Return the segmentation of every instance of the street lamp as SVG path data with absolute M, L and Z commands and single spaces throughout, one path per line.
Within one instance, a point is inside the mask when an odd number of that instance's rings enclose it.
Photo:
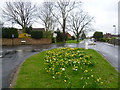
M 14 45 L 14 34 L 12 34 L 12 45 Z
M 115 29 L 115 36 L 116 34 L 116 25 L 113 25 L 113 26 Z M 115 45 L 115 38 L 113 44 L 114 42 L 114 47 Z
M 116 25 L 113 25 L 113 26 L 115 29 L 115 33 L 114 33 L 116 36 Z

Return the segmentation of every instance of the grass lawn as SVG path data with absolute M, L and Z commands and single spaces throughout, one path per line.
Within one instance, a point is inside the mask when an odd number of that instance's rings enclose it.
M 18 74 L 17 79 L 14 86 L 12 87 L 17 88 L 118 88 L 118 73 L 102 56 L 94 50 L 90 49 L 87 50 L 79 48 L 56 48 L 58 49 L 54 49 L 46 51 L 41 52 L 30 57 L 23 63 Z
M 79 43 L 81 41 L 83 40 L 79 40 L 79 42 L 76 41 L 78 40 L 69 40 L 65 42 L 68 43 Z
M 82 41 L 83 40 L 79 40 L 79 42 L 77 42 L 77 40 L 68 40 L 64 43 L 78 43 Z M 63 42 L 56 42 L 56 44 L 61 44 L 65 42 Z

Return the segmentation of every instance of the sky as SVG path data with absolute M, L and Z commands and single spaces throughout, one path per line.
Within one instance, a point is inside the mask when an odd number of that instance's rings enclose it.
M 82 8 L 87 12 L 88 12 L 88 14 L 94 17 L 94 21 L 96 22 L 93 23 L 93 27 L 95 31 L 102 31 L 104 33 L 110 33 L 114 34 L 115 32 L 115 27 L 114 29 L 113 25 L 116 25 L 116 29 L 118 33 L 118 3 L 120 0 L 79 0 L 83 2 Z M 0 2 L 0 6 L 1 8 L 4 7 L 6 1 L 17 1 L 15 0 L 0 0 L 1 4 Z M 38 28 L 43 27 L 43 26 L 37 23 L 35 23 L 34 22 L 33 27 L 37 27 Z M 37 3 L 37 4 L 42 2 L 45 0 L 29 0 L 36 3 Z M 94 32 L 92 32 L 87 35 L 91 36 Z M 57 1 L 55 0 L 47 0 L 50 1 Z M 1 13 L 0 17 L 2 15 Z

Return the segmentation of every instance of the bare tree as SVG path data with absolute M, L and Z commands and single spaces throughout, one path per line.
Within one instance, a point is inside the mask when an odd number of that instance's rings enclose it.
M 88 13 L 84 12 L 85 11 L 81 11 L 79 12 L 74 13 L 76 14 L 73 13 L 71 14 L 69 20 L 70 20 L 69 25 L 70 25 L 70 29 L 75 35 L 77 39 L 77 42 L 79 42 L 79 38 L 82 33 L 85 32 L 87 31 L 85 30 L 91 30 L 89 29 L 91 25 L 92 20 L 93 22 L 93 17 L 89 16 Z
M 26 27 L 31 26 L 31 25 L 33 22 L 33 18 L 35 14 L 36 10 L 36 8 L 34 4 L 33 6 L 31 2 L 27 2 L 19 1 L 17 2 L 6 2 L 6 6 L 3 10 L 3 17 L 7 19 L 9 21 L 10 21 L 14 22 L 18 24 L 22 27 L 24 33 L 26 31 Z
M 56 19 L 55 19 L 52 14 L 53 10 L 53 7 L 54 3 L 52 2 L 43 2 L 41 7 L 39 8 L 38 12 L 38 16 L 41 20 L 42 21 L 44 26 L 45 26 L 46 31 L 50 30 L 54 30 L 57 22 L 56 23 Z
M 70 0 L 64 0 L 66 1 L 62 0 L 57 1 L 57 4 L 55 5 L 56 9 L 56 11 L 57 12 L 53 13 L 53 15 L 57 20 L 61 27 L 63 32 L 63 42 L 65 42 L 65 33 L 66 29 L 65 31 L 66 27 L 67 19 L 70 12 L 74 9 L 79 5 L 81 4 L 78 2 L 72 1 L 74 2 L 70 2 Z

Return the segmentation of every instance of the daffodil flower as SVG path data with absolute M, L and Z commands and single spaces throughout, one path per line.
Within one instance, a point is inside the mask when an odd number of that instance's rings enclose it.
M 99 82 L 99 79 L 96 80 Z
M 65 83 L 68 81 L 64 80 Z
M 65 71 L 65 68 L 62 68 L 63 71 Z
M 93 75 L 90 76 L 93 77 Z
M 55 76 L 51 77 L 54 79 L 55 79 Z

